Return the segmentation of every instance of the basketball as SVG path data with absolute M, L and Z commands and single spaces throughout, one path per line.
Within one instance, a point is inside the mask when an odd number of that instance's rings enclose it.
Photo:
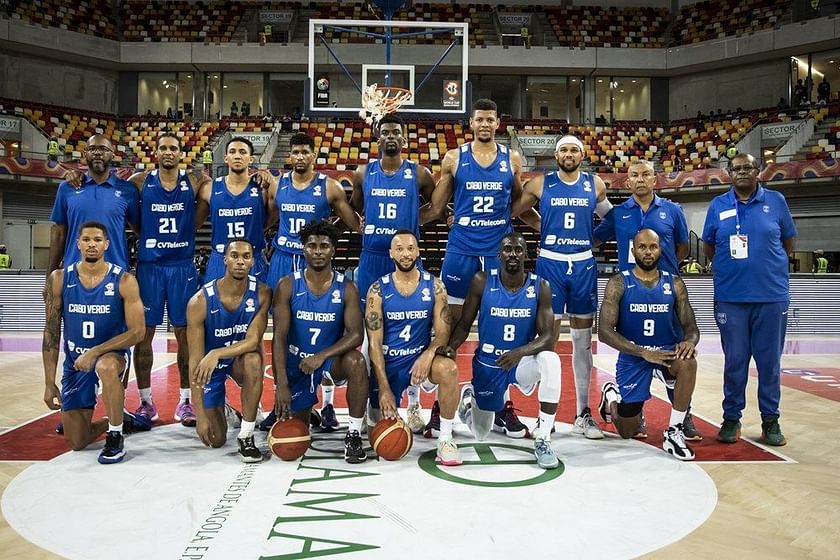
M 406 455 L 410 450 L 413 444 L 413 434 L 401 418 L 395 419 L 383 419 L 369 432 L 369 439 L 372 446 L 377 455 L 388 461 L 395 461 L 400 459 Z
M 296 418 L 291 418 L 284 421 L 279 421 L 274 424 L 269 432 L 268 441 L 271 451 L 282 460 L 289 461 L 297 460 L 306 452 L 309 447 L 311 438 L 310 437 L 309 427 L 302 421 Z

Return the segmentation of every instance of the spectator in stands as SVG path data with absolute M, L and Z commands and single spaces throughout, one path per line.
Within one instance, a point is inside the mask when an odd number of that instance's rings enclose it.
M 205 167 L 205 171 L 212 179 L 213 175 L 213 155 L 212 150 L 207 146 L 202 153 L 202 163 Z
M 5 269 L 11 269 L 12 260 L 11 256 L 7 254 L 7 248 L 5 244 L 0 244 L 0 270 Z
M 607 124 L 607 120 L 605 116 L 602 114 L 600 114 L 595 120 L 595 124 Z
M 824 76 L 821 82 L 818 87 L 817 92 L 818 102 L 824 104 L 828 104 L 830 97 L 830 90 L 831 92 L 830 84 Z
M 725 154 L 727 159 L 731 162 L 738 153 L 738 150 L 735 143 L 729 143 L 726 148 Z
M 805 87 L 802 79 L 799 79 L 793 89 L 793 96 L 794 106 L 798 107 L 803 105 L 805 100 L 806 95 L 805 91 Z
M 698 110 L 697 112 L 696 119 L 699 121 L 703 121 L 704 117 L 704 116 L 701 110 Z
M 526 48 L 531 48 L 531 36 L 529 28 L 526 26 L 522 26 L 520 29 L 520 36 L 522 41 L 522 45 Z
M 47 153 L 48 157 L 48 161 L 53 162 L 57 162 L 60 152 L 60 148 L 57 140 L 53 135 L 48 143 Z
M 301 110 L 298 106 L 292 116 L 293 120 L 301 120 L 302 115 Z
M 173 119 L 175 118 L 175 114 L 172 107 L 168 107 L 166 114 L 166 118 L 169 119 Z
M 241 113 L 243 117 L 248 117 L 250 116 L 251 106 L 250 108 L 250 103 L 243 101 L 241 105 Z
M 231 104 L 230 111 L 230 116 L 237 116 L 239 111 L 239 109 L 236 102 L 234 100 Z
M 784 110 L 789 108 L 788 104 L 784 97 L 780 97 L 779 101 L 777 104 L 777 108 L 780 110 Z
M 814 252 L 815 257 L 812 272 L 817 273 L 823 274 L 828 272 L 828 259 L 824 255 L 824 251 L 820 249 Z
M 693 256 L 689 256 L 687 264 L 683 268 L 683 273 L 694 274 L 698 274 L 702 272 L 702 268 Z

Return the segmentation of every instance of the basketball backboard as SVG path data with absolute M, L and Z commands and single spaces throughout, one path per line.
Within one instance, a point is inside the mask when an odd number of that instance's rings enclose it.
M 308 78 L 305 90 L 307 114 L 311 116 L 345 113 L 357 114 L 362 108 L 362 89 L 373 84 L 403 88 L 413 93 L 412 99 L 401 107 L 399 113 L 430 117 L 439 116 L 458 118 L 466 116 L 469 100 L 468 63 L 468 24 L 449 22 L 311 19 L 309 23 L 308 58 Z

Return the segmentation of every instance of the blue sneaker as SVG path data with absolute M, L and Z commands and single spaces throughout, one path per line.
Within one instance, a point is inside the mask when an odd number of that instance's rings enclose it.
M 124 410 L 123 423 L 123 434 L 129 434 L 141 431 L 149 431 L 152 427 L 152 422 L 150 418 L 139 414 L 134 414 Z
M 257 428 L 261 431 L 268 432 L 271 428 L 277 421 L 277 417 L 275 411 L 272 409 L 270 413 L 266 416 L 264 420 L 258 424 Z
M 339 425 L 334 408 L 332 404 L 328 404 L 321 409 L 320 414 L 321 417 L 320 424 L 321 431 L 326 432 L 331 432 L 339 428 Z
M 559 461 L 552 448 L 549 440 L 542 437 L 535 437 L 534 454 L 536 458 L 538 466 L 547 470 L 557 468 L 559 465 Z
M 105 446 L 100 453 L 97 461 L 102 464 L 111 464 L 121 462 L 125 456 L 123 435 L 119 432 L 113 431 L 106 432 Z
M 467 414 L 472 405 L 472 398 L 474 394 L 474 390 L 471 384 L 467 384 L 462 387 L 459 399 L 459 402 L 457 411 L 459 419 L 462 423 L 467 424 Z

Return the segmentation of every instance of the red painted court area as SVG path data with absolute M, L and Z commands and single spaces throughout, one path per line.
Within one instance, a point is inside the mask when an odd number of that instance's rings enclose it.
M 60 412 L 55 412 L 12 429 L 0 436 L 0 461 L 30 461 L 49 460 L 67 451 L 67 446 L 62 436 L 55 433 L 55 426 L 60 420 Z M 780 457 L 745 439 L 735 444 L 721 444 L 714 440 L 719 427 L 695 416 L 695 424 L 704 437 L 703 441 L 691 444 L 699 461 L 783 461 Z M 177 366 L 173 363 L 152 372 L 153 395 L 161 417 L 154 425 L 171 424 L 175 422 L 173 416 L 178 400 L 179 379 Z M 562 394 L 557 416 L 558 422 L 573 424 L 575 412 L 574 382 L 571 358 L 571 342 L 558 342 L 557 348 L 562 364 Z M 653 396 L 644 408 L 649 436 L 644 442 L 661 449 L 662 432 L 666 429 L 670 413 L 670 403 Z M 515 388 L 511 388 L 511 397 L 521 416 L 535 418 L 539 412 L 536 395 L 527 398 Z M 457 359 L 461 382 L 467 382 L 471 375 L 471 361 L 476 342 L 467 342 L 461 348 Z M 600 397 L 600 387 L 605 381 L 614 380 L 614 376 L 594 367 L 590 393 L 590 404 L 595 409 Z M 783 376 L 784 385 L 799 388 L 790 383 L 797 383 L 808 387 L 815 386 L 822 390 L 840 393 L 840 388 L 807 380 L 807 376 L 787 373 Z M 273 406 L 274 393 L 270 367 L 268 367 L 261 407 L 268 412 Z M 126 409 L 133 410 L 140 404 L 136 384 L 132 381 L 126 391 Z M 240 404 L 238 387 L 229 380 L 227 385 L 228 399 L 232 406 L 239 408 Z M 335 396 L 335 407 L 346 408 L 344 390 L 339 389 Z M 423 393 L 420 400 L 426 410 L 431 408 L 434 396 Z M 605 431 L 614 432 L 612 425 L 602 423 L 597 411 L 593 410 L 593 415 Z M 822 374 L 840 378 L 840 369 L 821 370 Z M 265 341 L 266 365 L 270 364 L 271 342 Z M 562 454 L 563 437 L 554 438 L 555 449 Z M 104 407 L 99 403 L 94 417 L 104 417 Z M 166 351 L 175 352 L 175 341 L 167 341 Z M 597 342 L 593 342 L 593 351 L 597 352 Z M 141 433 L 129 437 L 144 437 Z M 194 429 L 183 428 L 188 433 Z

